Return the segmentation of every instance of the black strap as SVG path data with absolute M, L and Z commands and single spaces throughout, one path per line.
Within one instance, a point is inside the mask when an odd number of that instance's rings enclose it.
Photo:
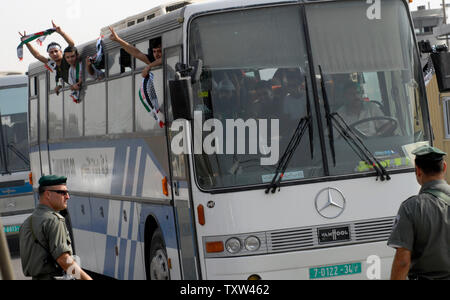
M 421 193 L 427 193 L 432 195 L 441 200 L 445 203 L 450 206 L 450 196 L 445 193 L 438 190 L 430 189 L 426 189 L 428 190 L 425 190 Z
M 33 225 L 32 216 L 30 216 L 31 228 L 31 232 L 34 239 L 36 243 L 42 247 L 47 253 L 47 257 L 44 261 L 44 263 L 51 263 L 55 264 L 55 265 L 58 270 L 58 271 L 62 271 L 62 269 L 53 256 L 47 247 L 44 246 L 37 238 L 35 234 L 33 229 Z

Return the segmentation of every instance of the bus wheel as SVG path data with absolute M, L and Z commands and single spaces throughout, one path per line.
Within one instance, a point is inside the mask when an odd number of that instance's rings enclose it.
M 167 254 L 164 244 L 164 242 L 161 230 L 158 228 L 154 233 L 152 237 L 150 249 L 150 280 L 170 280 L 169 266 Z

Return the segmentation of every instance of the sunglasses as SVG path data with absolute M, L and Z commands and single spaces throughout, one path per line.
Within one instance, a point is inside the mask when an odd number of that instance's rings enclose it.
M 69 191 L 63 190 L 46 190 L 49 191 L 54 192 L 59 194 L 65 196 L 69 194 Z

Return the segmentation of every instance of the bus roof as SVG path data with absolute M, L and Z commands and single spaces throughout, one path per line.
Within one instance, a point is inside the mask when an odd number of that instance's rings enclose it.
M 123 39 L 130 43 L 135 43 L 141 41 L 145 38 L 152 38 L 161 36 L 165 32 L 182 26 L 185 7 L 184 7 L 165 14 L 161 15 L 133 26 L 117 31 L 117 34 Z M 76 46 L 79 52 L 82 57 L 91 56 L 96 53 L 96 44 L 97 40 L 93 40 L 82 44 L 77 44 Z M 29 64 L 29 75 L 34 75 L 46 70 L 43 63 L 37 61 Z M 109 39 L 109 35 L 105 35 L 103 39 L 104 51 L 107 52 L 111 50 L 120 48 L 120 44 L 114 42 Z
M 7 86 L 26 85 L 28 81 L 27 76 L 23 75 L 9 75 L 5 76 L 0 76 L 0 88 Z

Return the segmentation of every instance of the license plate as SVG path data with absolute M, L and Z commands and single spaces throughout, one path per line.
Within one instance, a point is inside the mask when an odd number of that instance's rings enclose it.
M 350 264 L 335 265 L 320 267 L 309 268 L 310 279 L 315 279 L 335 277 L 340 276 L 357 274 L 361 273 L 361 263 L 348 263 Z
M 20 229 L 20 225 L 17 225 L 13 226 L 4 226 L 4 232 L 7 234 L 14 233 L 18 233 Z

